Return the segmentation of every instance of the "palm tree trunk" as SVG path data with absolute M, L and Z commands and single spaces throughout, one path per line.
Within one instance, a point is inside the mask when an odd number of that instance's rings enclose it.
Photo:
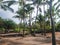
M 19 34 L 20 32 L 20 23 L 18 27 L 19 27 Z M 21 19 L 19 17 L 19 19 L 21 23 Z
M 29 19 L 29 26 L 30 34 L 32 35 L 31 23 L 31 14 L 30 12 Z
M 50 0 L 50 15 L 51 21 L 52 33 L 52 45 L 56 45 L 55 35 L 55 31 L 54 22 L 52 16 L 52 0 Z
M 46 36 L 45 24 L 45 5 L 43 5 L 44 15 L 44 36 Z
M 25 33 L 25 23 L 24 25 L 25 21 L 23 18 L 23 38 L 25 36 L 24 31 Z
M 43 35 L 42 24 L 41 20 L 40 22 L 40 25 L 41 35 Z
M 23 38 L 25 36 L 24 33 L 24 28 L 23 31 Z

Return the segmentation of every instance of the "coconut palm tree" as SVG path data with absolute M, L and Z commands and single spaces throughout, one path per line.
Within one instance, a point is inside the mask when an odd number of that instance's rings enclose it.
M 45 6 L 46 4 L 43 5 L 44 17 L 44 36 L 46 36 L 45 24 L 45 18 L 46 20 L 45 11 Z M 43 0 L 43 2 L 46 2 L 46 0 Z
M 33 1 L 33 5 L 35 5 L 37 9 L 36 13 L 36 17 L 38 15 L 38 11 L 42 12 L 40 11 L 42 10 L 38 7 L 41 5 L 46 6 L 44 5 L 49 4 L 49 1 L 43 0 L 31 0 Z M 44 25 L 44 30 L 45 30 L 45 26 Z M 45 10 L 45 9 L 44 8 L 44 10 Z M 36 21 L 35 20 L 35 22 L 36 22 Z M 44 32 L 45 32 L 45 31 L 44 31 Z
M 19 10 L 15 13 L 19 14 L 14 16 L 15 18 L 19 18 L 20 22 L 23 23 L 24 27 L 25 25 L 24 26 L 25 21 L 24 23 L 26 16 L 26 9 L 24 8 L 25 2 L 24 0 L 18 0 L 19 7 L 18 8 Z M 24 28 L 23 30 L 23 37 L 24 35 Z M 19 27 L 20 27 L 20 26 L 19 25 Z M 20 30 L 20 29 L 19 28 L 19 30 Z
M 50 0 L 50 14 L 51 22 L 52 26 L 51 24 L 52 30 L 52 45 L 56 45 L 55 34 L 55 32 L 54 21 L 52 17 L 52 0 Z
M 26 11 L 28 12 L 26 12 L 29 16 L 29 29 L 31 34 L 33 35 L 32 32 L 31 25 L 32 17 L 32 13 L 34 12 L 31 12 L 35 9 L 34 8 L 33 6 L 32 8 L 30 4 L 26 4 L 25 7 L 27 10 Z
M 37 17 L 39 10 L 41 13 L 41 9 L 39 7 L 41 4 L 42 0 L 32 0 L 34 6 L 36 6 L 37 12 L 36 10 L 36 15 Z M 35 23 L 36 23 L 36 19 L 35 18 Z M 35 24 L 35 29 L 36 27 L 36 26 Z M 35 30 L 34 31 L 35 33 Z
M 50 9 L 48 10 L 49 16 L 47 17 L 51 17 L 48 19 L 51 19 L 51 23 L 52 33 L 52 45 L 56 45 L 55 36 L 55 25 L 54 27 L 55 23 L 54 25 L 54 18 L 55 20 L 57 15 L 59 18 L 59 14 L 60 10 L 59 12 L 60 9 L 57 8 L 59 8 L 59 4 L 56 8 L 55 6 L 59 3 L 56 2 L 53 6 L 52 4 L 52 0 L 49 1 L 51 1 L 50 4 Z
M 22 19 L 21 20 L 25 27 L 25 20 L 27 16 L 26 11 L 26 10 L 22 8 L 23 9 L 18 10 L 17 13 L 19 15 L 13 16 L 16 18 Z M 24 28 L 23 30 L 23 37 L 24 35 Z
M 52 45 L 56 45 L 55 34 L 55 30 L 54 23 L 54 19 L 52 17 L 52 0 L 50 0 L 50 14 L 51 22 L 52 26 L 51 24 L 52 28 Z M 58 5 L 56 9 L 60 6 Z M 58 0 L 58 1 L 59 1 L 60 0 Z

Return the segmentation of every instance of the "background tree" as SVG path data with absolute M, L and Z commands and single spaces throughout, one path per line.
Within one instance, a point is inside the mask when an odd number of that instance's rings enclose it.
M 40 31 L 41 29 L 43 34 L 43 28 L 44 16 L 43 17 L 40 13 L 36 18 L 39 23 L 40 27 Z
M 14 29 L 13 30 L 16 28 L 16 23 L 9 19 L 5 20 L 4 20 L 3 24 L 4 30 L 5 28 L 5 33 L 7 33 L 10 29 Z
M 4 29 L 3 28 L 3 20 L 0 16 L 0 30 Z
M 32 8 L 30 4 L 26 4 L 25 7 L 27 9 L 26 12 L 28 14 L 29 20 L 29 29 L 31 34 L 33 35 L 32 30 L 32 25 L 31 27 L 32 23 L 31 20 L 32 22 L 32 13 L 34 12 L 31 12 L 35 9 L 34 8 L 33 6 Z

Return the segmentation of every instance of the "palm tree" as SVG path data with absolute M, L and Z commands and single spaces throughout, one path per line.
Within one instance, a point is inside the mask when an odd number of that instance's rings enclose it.
M 45 24 L 45 18 L 46 20 L 45 11 L 45 6 L 46 4 L 43 5 L 44 17 L 44 36 L 46 36 Z M 43 0 L 44 3 L 46 0 Z
M 59 4 L 57 2 L 52 6 L 52 0 L 49 1 L 51 1 L 50 4 L 50 9 L 48 10 L 49 14 L 50 19 L 51 17 L 51 22 L 52 34 L 52 45 L 56 45 L 55 34 L 55 30 L 54 23 L 54 19 L 56 19 L 56 17 L 55 17 L 57 13 L 58 18 L 59 16 L 59 12 L 60 12 L 58 8 L 59 8 L 59 5 L 55 8 L 55 5 Z M 49 12 L 49 10 L 50 10 L 50 11 Z
M 50 0 L 50 14 L 51 22 L 52 26 L 51 24 L 52 30 L 52 45 L 56 45 L 55 35 L 55 31 L 54 22 L 52 16 L 52 0 Z
M 33 0 L 33 3 L 34 5 L 37 5 L 37 12 L 36 12 L 36 17 L 38 15 L 38 11 L 40 11 L 41 12 L 41 9 L 38 7 L 41 5 L 45 6 L 46 4 L 49 4 L 49 1 L 46 1 L 46 0 Z M 45 32 L 45 25 L 44 25 L 44 32 Z M 44 35 L 47 35 L 44 33 Z M 45 8 L 45 7 L 44 8 Z M 44 9 L 45 10 L 45 9 Z M 44 12 L 45 12 L 45 11 Z M 36 22 L 36 21 L 35 21 Z
M 26 4 L 25 7 L 27 10 L 26 11 L 28 12 L 26 12 L 29 16 L 29 29 L 31 34 L 33 35 L 32 32 L 31 26 L 32 16 L 32 12 L 34 9 L 34 7 L 30 7 L 32 6 L 30 4 Z
M 39 7 L 42 1 L 43 0 L 31 0 L 33 1 L 33 5 L 36 6 L 37 11 L 36 12 L 36 17 L 38 14 L 39 9 L 41 13 L 41 9 Z M 35 23 L 36 23 L 36 19 L 35 18 Z M 36 26 L 35 24 L 35 29 L 36 27 Z M 34 31 L 35 33 L 35 30 Z
M 42 16 L 42 14 L 39 14 L 36 18 L 37 21 L 39 22 L 39 25 L 40 25 L 40 30 L 42 30 L 42 32 L 43 32 L 43 23 L 44 23 L 44 16 Z M 43 34 L 43 33 L 42 34 Z
M 26 9 L 24 8 L 25 2 L 24 0 L 18 0 L 19 5 L 18 9 L 19 9 L 17 12 L 18 15 L 14 16 L 15 18 L 19 18 L 20 22 L 23 23 L 23 26 L 26 26 L 24 25 L 25 21 L 24 23 L 26 16 Z M 24 28 L 23 30 L 23 37 L 24 35 Z M 19 25 L 19 27 L 20 27 L 20 26 Z M 20 29 L 19 28 L 19 30 L 20 30 Z
M 14 16 L 15 18 L 18 18 L 21 19 L 22 22 L 24 25 L 25 26 L 25 20 L 27 16 L 27 14 L 26 14 L 26 10 L 22 8 L 22 9 L 18 10 L 17 13 L 18 15 Z M 24 29 L 23 29 L 23 36 L 24 36 Z M 24 28 L 24 27 L 23 27 Z

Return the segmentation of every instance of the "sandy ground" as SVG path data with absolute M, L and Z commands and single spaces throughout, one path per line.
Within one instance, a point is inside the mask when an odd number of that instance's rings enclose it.
M 0 40 L 0 45 L 52 45 L 51 40 L 51 34 L 47 34 L 47 36 L 46 37 L 42 36 L 39 34 L 39 36 L 33 37 L 32 36 L 28 37 L 23 37 L 25 38 L 21 37 L 1 37 Z M 56 32 L 56 41 L 57 45 L 60 45 L 60 32 Z

